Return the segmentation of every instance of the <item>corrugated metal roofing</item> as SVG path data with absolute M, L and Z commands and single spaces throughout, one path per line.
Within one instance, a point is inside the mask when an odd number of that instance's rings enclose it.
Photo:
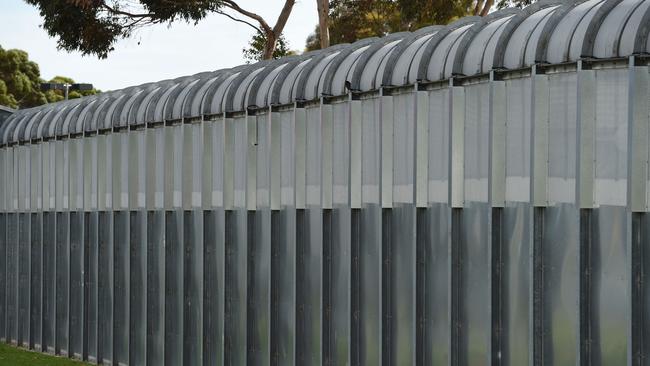
M 580 0 L 574 1 L 542 0 L 522 10 L 510 9 L 495 12 L 486 17 L 465 17 L 446 26 L 431 26 L 412 33 L 400 33 L 381 38 L 364 39 L 349 45 L 337 45 L 324 50 L 268 61 L 127 88 L 98 95 L 19 111 L 10 116 L 0 127 L 0 146 L 10 144 L 158 123 L 265 107 L 345 94 L 347 83 L 353 91 L 363 92 L 378 89 L 383 86 L 401 86 L 421 82 L 441 81 L 454 76 L 469 76 L 485 74 L 495 69 L 517 69 L 539 64 L 558 64 L 593 58 L 604 59 L 625 57 L 650 52 L 650 0 Z

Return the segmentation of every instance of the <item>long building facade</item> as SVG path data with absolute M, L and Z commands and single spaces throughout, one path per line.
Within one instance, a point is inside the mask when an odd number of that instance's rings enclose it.
M 650 122 L 650 0 L 550 1 L 438 26 L 340 45 L 316 52 L 159 82 L 19 111 L 0 124 L 0 338 L 9 344 L 108 365 L 443 365 L 454 366 L 507 365 L 650 365 L 650 176 L 648 171 Z

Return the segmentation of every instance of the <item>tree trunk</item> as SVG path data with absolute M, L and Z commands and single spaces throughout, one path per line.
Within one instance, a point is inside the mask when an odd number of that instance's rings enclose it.
M 483 3 L 485 1 L 481 0 L 477 0 L 476 3 L 476 4 L 472 13 L 472 15 L 476 16 L 479 15 L 482 9 Z
M 267 32 L 265 36 L 266 37 L 266 41 L 264 49 L 264 52 L 261 59 L 268 60 L 273 58 L 273 53 L 274 53 L 277 41 L 277 37 L 274 32 Z
M 281 35 L 291 13 L 293 7 L 295 3 L 295 0 L 286 0 L 284 5 L 276 22 L 272 30 L 266 32 L 266 42 L 263 57 L 264 60 L 272 59 L 279 36 Z
M 484 16 L 488 15 L 491 8 L 494 2 L 494 0 L 487 0 L 480 14 L 480 16 L 484 17 Z
M 319 19 L 319 25 L 320 41 L 321 49 L 324 49 L 330 46 L 329 27 L 329 0 L 316 0 Z

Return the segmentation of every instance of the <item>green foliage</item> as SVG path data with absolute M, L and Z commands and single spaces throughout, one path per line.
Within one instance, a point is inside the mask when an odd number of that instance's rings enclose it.
M 57 37 L 57 44 L 59 48 L 68 51 L 78 51 L 85 55 L 92 54 L 104 59 L 114 48 L 115 42 L 122 38 L 129 37 L 133 31 L 144 25 L 163 23 L 171 23 L 178 20 L 195 23 L 204 18 L 209 13 L 217 11 L 223 7 L 223 0 L 183 0 L 179 1 L 161 0 L 113 0 L 109 1 L 97 0 L 24 0 L 28 3 L 36 6 L 44 20 L 43 27 L 51 37 Z
M 52 102 L 60 101 L 64 99 L 64 91 L 54 91 L 42 92 L 40 89 L 40 83 L 45 81 L 40 78 L 40 71 L 38 65 L 34 62 L 29 60 L 28 54 L 24 51 L 15 49 L 9 50 L 5 50 L 0 46 L 0 105 L 7 106 L 13 108 L 28 108 Z M 83 96 L 97 94 L 99 90 L 93 90 L 80 93 L 73 90 L 69 95 L 70 99 L 77 98 Z M 49 81 L 59 83 L 75 83 L 72 79 L 60 76 L 58 76 Z
M 252 37 L 247 47 L 242 50 L 246 63 L 250 63 L 259 61 L 263 59 L 263 55 L 266 42 L 266 38 L 264 34 L 258 31 L 257 34 Z M 294 55 L 296 52 L 291 50 L 288 43 L 283 35 L 280 35 L 277 40 L 276 47 L 273 53 L 273 59 L 277 59 L 285 56 Z
M 497 3 L 497 8 L 500 9 L 512 7 L 522 8 L 527 6 L 536 1 L 534 0 L 499 0 Z
M 88 364 L 60 357 L 56 357 L 17 348 L 4 344 L 0 344 L 0 366 L 79 366 L 88 365 Z
M 38 66 L 35 62 L 28 60 L 28 54 L 21 50 L 5 50 L 0 47 L 0 88 L 0 103 L 12 108 L 25 107 L 30 107 L 42 104 L 47 103 L 46 97 L 40 90 L 40 71 Z
M 412 31 L 432 24 L 444 24 L 469 14 L 473 1 L 469 0 L 331 0 L 330 5 L 330 44 L 351 43 L 360 39 L 403 31 Z M 308 51 L 320 49 L 319 32 L 317 26 L 316 31 L 308 37 L 306 47 Z

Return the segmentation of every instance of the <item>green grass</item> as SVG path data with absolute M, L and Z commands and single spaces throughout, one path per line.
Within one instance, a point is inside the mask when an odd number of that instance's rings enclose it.
M 0 366 L 79 366 L 88 365 L 88 364 L 60 357 L 57 357 L 10 346 L 0 342 Z

